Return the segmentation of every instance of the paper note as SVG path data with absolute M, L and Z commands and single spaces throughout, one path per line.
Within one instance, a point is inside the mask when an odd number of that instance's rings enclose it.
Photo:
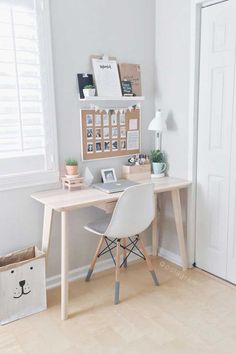
M 138 126 L 138 122 L 137 119 L 130 119 L 129 122 L 129 130 L 137 130 Z
M 106 96 L 111 97 L 118 96 L 118 97 L 122 96 L 120 81 L 117 63 L 115 60 L 103 60 L 92 58 L 92 61 L 97 90 L 98 96 Z
M 138 130 L 128 131 L 127 134 L 127 150 L 138 150 L 139 148 L 139 132 Z

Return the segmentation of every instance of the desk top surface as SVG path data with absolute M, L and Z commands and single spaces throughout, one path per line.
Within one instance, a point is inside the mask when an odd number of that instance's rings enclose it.
M 82 207 L 95 206 L 98 204 L 110 202 L 117 201 L 122 193 L 113 193 L 109 194 L 93 188 L 86 188 L 86 189 L 71 191 L 60 189 L 56 189 L 35 193 L 31 197 L 37 201 L 52 208 L 53 209 L 59 211 L 74 209 Z M 146 183 L 150 182 L 154 183 L 154 189 L 155 193 L 161 193 L 178 189 L 183 189 L 188 187 L 192 183 L 186 180 L 170 177 L 164 177 L 159 179 L 147 179 L 138 181 L 136 182 L 142 183 Z

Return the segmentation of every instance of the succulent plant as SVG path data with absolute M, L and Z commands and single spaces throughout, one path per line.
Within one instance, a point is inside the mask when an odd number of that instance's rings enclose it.
M 77 166 L 78 164 L 77 160 L 73 159 L 66 159 L 65 162 L 66 166 Z
M 152 150 L 150 156 L 150 158 L 151 162 L 156 163 L 161 163 L 165 162 L 165 157 L 163 153 L 159 150 Z

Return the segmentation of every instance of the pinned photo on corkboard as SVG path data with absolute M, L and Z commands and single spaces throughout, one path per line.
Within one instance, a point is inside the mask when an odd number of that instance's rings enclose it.
M 94 152 L 93 143 L 87 143 L 87 153 L 91 154 L 92 153 Z
M 86 130 L 87 140 L 93 139 L 93 129 L 91 128 L 87 128 Z

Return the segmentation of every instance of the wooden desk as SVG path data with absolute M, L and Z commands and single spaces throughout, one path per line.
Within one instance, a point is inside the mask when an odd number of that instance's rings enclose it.
M 68 252 L 67 222 L 68 211 L 80 208 L 92 206 L 98 206 L 117 201 L 121 194 L 121 193 L 108 194 L 104 192 L 91 188 L 75 191 L 70 192 L 66 190 L 59 189 L 36 193 L 32 195 L 32 198 L 44 205 L 44 218 L 42 244 L 42 250 L 48 255 L 51 231 L 53 211 L 61 212 L 61 319 L 63 320 L 67 319 L 68 315 L 68 261 L 69 257 Z M 187 268 L 187 253 L 184 236 L 182 217 L 180 198 L 180 190 L 186 188 L 191 184 L 188 181 L 169 177 L 165 177 L 157 180 L 152 180 L 155 186 L 154 189 L 156 201 L 155 204 L 157 209 L 157 194 L 165 192 L 171 192 L 176 226 L 178 238 L 180 253 L 184 270 Z M 157 228 L 157 212 L 152 224 L 152 245 L 153 255 L 157 255 L 158 243 Z M 140 183 L 145 183 L 150 182 L 150 180 L 141 180 Z

